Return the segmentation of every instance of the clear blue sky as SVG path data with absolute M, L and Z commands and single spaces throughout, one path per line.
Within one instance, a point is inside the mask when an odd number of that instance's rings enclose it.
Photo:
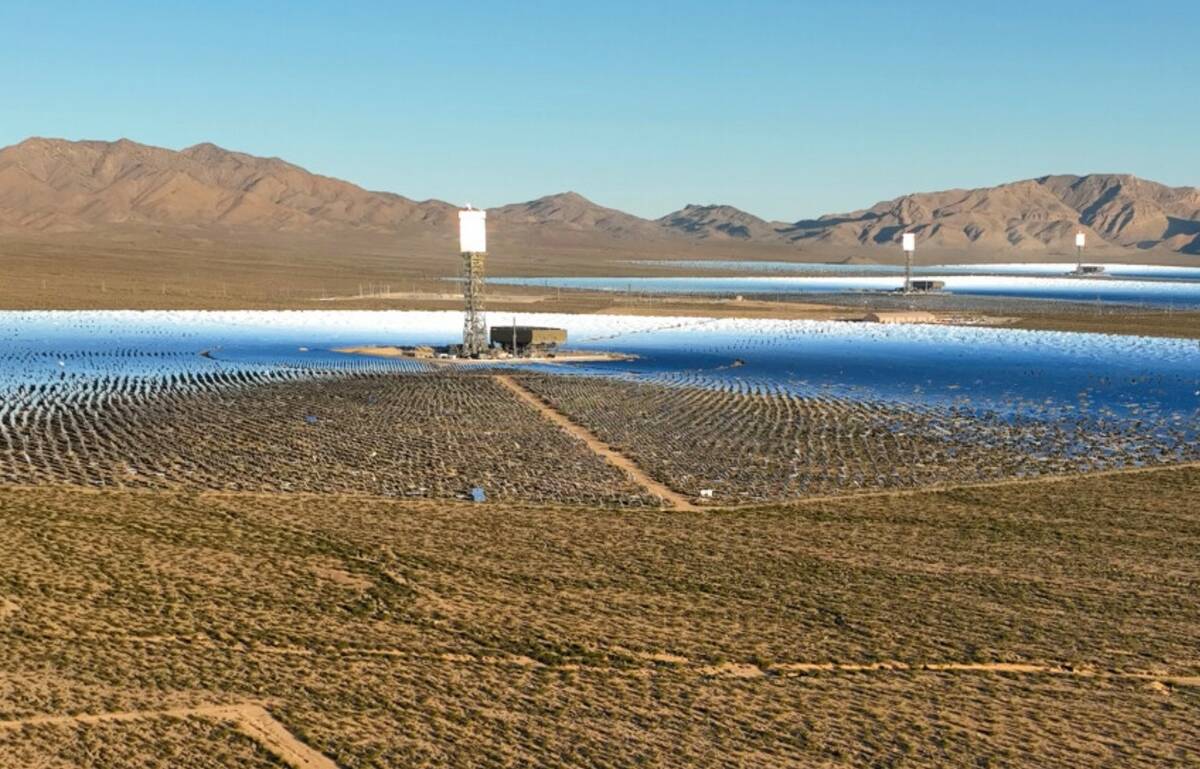
M 687 203 L 727 202 L 768 218 L 788 220 L 863 207 L 904 192 L 990 184 L 1056 172 L 1122 171 L 1173 184 L 1200 184 L 1200 4 L 1194 0 L 1152 2 L 718 2 L 330 3 L 175 2 L 0 2 L 0 145 L 33 135 L 109 139 L 123 137 L 175 149 L 205 141 L 256 154 L 280 156 L 311 170 L 409 196 L 495 206 L 572 188 L 600 203 L 655 217 Z

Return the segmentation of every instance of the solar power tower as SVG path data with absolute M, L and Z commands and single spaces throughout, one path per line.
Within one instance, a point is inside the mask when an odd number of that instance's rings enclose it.
M 486 322 L 484 312 L 485 263 L 486 247 L 486 211 L 473 209 L 468 205 L 467 209 L 459 211 L 460 227 L 460 249 L 463 257 L 464 317 L 462 355 L 468 357 L 477 357 L 487 349 Z
M 913 256 L 916 246 L 916 237 L 915 233 L 902 233 L 902 247 L 905 254 L 905 268 L 903 289 L 903 293 L 911 293 L 912 289 L 912 278 Z

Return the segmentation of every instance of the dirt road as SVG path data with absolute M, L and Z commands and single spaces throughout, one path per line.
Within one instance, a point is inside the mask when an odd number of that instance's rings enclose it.
M 687 497 L 652 479 L 631 460 L 602 441 L 589 430 L 571 420 L 566 416 L 543 401 L 508 375 L 496 375 L 495 379 L 522 400 L 538 411 L 542 416 L 573 436 L 581 440 L 595 453 L 630 476 L 636 483 L 667 502 L 674 510 L 693 511 L 700 509 Z
M 293 769 L 339 769 L 334 762 L 295 737 L 258 702 L 221 705 L 207 705 L 151 711 L 119 711 L 95 714 L 72 715 L 43 715 L 0 722 L 0 730 L 20 729 L 26 726 L 96 724 L 114 722 L 135 721 L 158 718 L 190 718 L 199 717 L 231 722 L 240 732 L 253 739 Z

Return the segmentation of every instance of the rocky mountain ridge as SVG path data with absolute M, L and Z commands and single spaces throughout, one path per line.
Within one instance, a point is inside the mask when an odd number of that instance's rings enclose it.
M 509 237 L 586 236 L 620 243 L 691 240 L 790 246 L 802 248 L 895 246 L 904 231 L 916 232 L 923 245 L 944 248 L 1038 251 L 1070 249 L 1076 231 L 1086 232 L 1090 244 L 1200 254 L 1200 189 L 1169 186 L 1123 174 L 1050 175 L 991 187 L 910 194 L 857 211 L 792 222 L 769 222 L 729 205 L 689 205 L 654 221 L 601 206 L 572 191 L 491 209 L 493 228 Z M 417 201 L 394 193 L 370 191 L 344 181 L 312 173 L 280 159 L 258 157 L 203 143 L 177 152 L 124 140 L 109 142 L 34 138 L 0 150 L 0 230 L 39 233 L 74 232 L 116 225 L 127 226 L 248 229 L 263 232 L 331 232 L 356 230 L 441 237 L 453 230 L 454 205 L 438 200 Z

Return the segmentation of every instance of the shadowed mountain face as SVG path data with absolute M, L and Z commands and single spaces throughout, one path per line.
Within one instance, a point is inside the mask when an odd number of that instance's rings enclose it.
M 673 231 L 704 239 L 766 240 L 778 240 L 777 226 L 731 206 L 725 205 L 689 205 L 682 209 L 656 220 L 659 225 Z
M 1096 174 L 1084 176 L 1050 176 L 987 188 L 914 194 L 877 204 L 869 209 L 800 222 L 782 232 L 794 242 L 845 246 L 899 243 L 902 232 L 915 231 L 923 244 L 952 248 L 986 247 L 996 249 L 1043 250 L 1047 248 L 1071 248 L 1075 232 L 1087 233 L 1089 245 L 1109 244 L 1137 248 L 1162 248 L 1185 253 L 1197 253 L 1200 248 L 1200 192 L 1194 188 L 1172 188 L 1126 175 Z
M 574 192 L 566 192 L 540 198 L 529 202 L 508 205 L 488 210 L 492 221 L 507 229 L 554 229 L 588 233 L 595 232 L 618 238 L 660 238 L 668 233 L 651 221 L 613 209 L 602 207 Z
M 898 243 L 903 232 L 914 231 L 923 244 L 954 248 L 977 246 L 995 248 L 1040 249 L 1050 246 L 1062 246 L 1072 244 L 1074 233 L 1080 228 L 1077 212 L 1036 181 L 1023 181 L 992 188 L 915 194 L 878 204 L 867 210 L 798 223 L 784 233 L 796 242 L 826 242 L 838 245 L 877 245 Z M 1100 237 L 1090 232 L 1092 243 L 1100 243 Z
M 513 242 L 528 240 L 624 244 L 701 241 L 821 248 L 895 247 L 904 231 L 917 232 L 922 245 L 946 248 L 1037 252 L 1070 250 L 1075 231 L 1087 232 L 1089 247 L 1109 245 L 1132 248 L 1155 248 L 1200 255 L 1200 189 L 1170 187 L 1126 175 L 1099 174 L 1083 176 L 1049 176 L 986 188 L 911 194 L 858 211 L 787 224 L 768 222 L 728 205 L 691 205 L 653 221 L 596 204 L 571 191 L 489 210 L 495 233 Z M 19 233 L 74 232 L 116 225 L 250 230 L 265 233 L 337 233 L 349 230 L 448 239 L 454 227 L 454 206 L 440 201 L 415 201 L 395 194 L 369 191 L 347 182 L 314 174 L 276 158 L 261 158 L 202 143 L 179 152 L 130 142 L 71 141 L 35 138 L 0 150 L 0 230 Z
M 1080 214 L 1080 220 L 1108 240 L 1124 245 L 1144 248 L 1158 246 L 1186 253 L 1200 253 L 1200 190 L 1189 187 L 1174 188 L 1128 175 L 1091 175 L 1087 176 L 1050 176 L 1037 180 Z

